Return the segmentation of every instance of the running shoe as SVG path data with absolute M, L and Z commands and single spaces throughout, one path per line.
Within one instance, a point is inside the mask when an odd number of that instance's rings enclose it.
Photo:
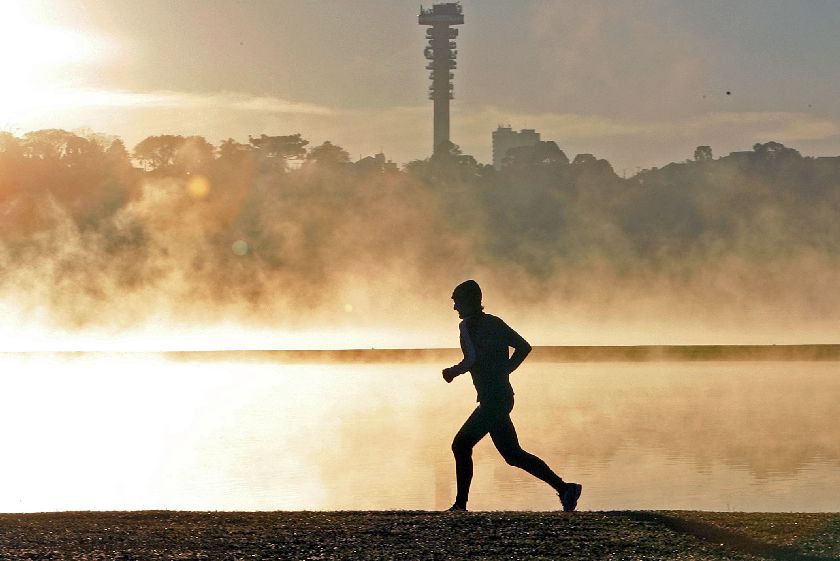
M 582 485 L 575 483 L 566 483 L 564 490 L 558 493 L 563 509 L 563 511 L 570 512 L 575 510 L 582 490 Z

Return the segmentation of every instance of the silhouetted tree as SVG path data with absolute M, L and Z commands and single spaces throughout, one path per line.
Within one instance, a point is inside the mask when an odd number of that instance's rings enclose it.
M 30 159 L 57 161 L 66 160 L 75 161 L 82 154 L 89 150 L 96 150 L 96 146 L 92 146 L 90 142 L 72 133 L 62 129 L 43 129 L 26 133 L 23 138 L 24 156 Z
M 4 156 L 7 158 L 17 158 L 23 156 L 23 147 L 21 141 L 16 137 L 10 133 L 4 131 L 0 131 L 0 155 Z
M 112 165 L 116 167 L 123 167 L 132 165 L 130 155 L 127 150 L 124 143 L 119 137 L 113 140 L 105 151 L 105 156 Z
M 569 165 L 569 160 L 565 153 L 560 149 L 554 141 L 539 141 L 535 147 L 535 157 L 536 163 L 550 165 Z
M 512 165 L 568 165 L 569 161 L 564 152 L 560 150 L 556 143 L 552 141 L 539 141 L 535 145 L 515 147 L 508 150 L 506 155 L 502 160 L 503 166 Z
M 309 142 L 301 137 L 301 134 L 297 133 L 296 134 L 283 136 L 269 136 L 262 134 L 257 139 L 249 135 L 249 142 L 258 152 L 261 157 L 269 160 L 273 160 L 281 162 L 281 167 L 286 168 L 286 160 L 295 159 L 300 159 L 304 157 L 306 153 L 306 146 Z
M 694 161 L 710 161 L 713 159 L 713 155 L 712 150 L 710 146 L 698 146 L 694 152 Z
M 615 175 L 614 170 L 608 160 L 604 159 L 599 159 L 591 154 L 578 154 L 574 159 L 571 165 L 571 169 L 576 173 L 581 173 L 601 175 L 610 177 L 610 181 Z
M 183 141 L 178 147 L 174 156 L 174 164 L 185 171 L 189 173 L 205 168 L 212 162 L 215 149 L 204 137 L 198 136 L 190 136 L 183 139 Z
M 307 160 L 318 164 L 330 166 L 344 164 L 350 162 L 349 154 L 341 147 L 333 144 L 329 141 L 325 141 L 324 143 L 311 149 L 306 157 Z
M 21 185 L 21 164 L 23 164 L 23 147 L 20 140 L 13 135 L 7 132 L 0 132 L 0 203 L 18 191 Z
M 239 160 L 244 156 L 254 151 L 254 147 L 250 144 L 246 144 L 240 143 L 231 138 L 228 138 L 220 143 L 218 150 L 218 155 L 220 160 L 234 162 Z
M 463 154 L 459 146 L 449 141 L 445 141 L 431 157 L 429 161 L 436 173 L 440 173 L 451 176 L 456 176 L 462 179 L 467 179 L 476 175 L 478 170 L 478 163 L 472 155 Z
M 771 141 L 766 143 L 757 143 L 752 147 L 758 157 L 769 159 L 773 159 L 788 156 L 797 158 L 801 157 L 800 153 L 794 149 L 785 147 L 782 143 Z
M 106 154 L 110 157 L 116 160 L 127 160 L 131 158 L 126 148 L 124 142 L 119 138 L 115 138 L 111 143 L 106 150 Z
M 424 159 L 420 159 L 412 160 L 408 162 L 403 165 L 403 170 L 407 173 L 415 176 L 420 177 L 424 175 L 430 163 L 428 158 Z
M 432 157 L 432 161 L 436 158 L 440 159 L 447 158 L 453 159 L 463 154 L 462 151 L 458 145 L 450 141 L 444 141 L 439 145 L 437 147 Z
M 135 146 L 134 151 L 134 158 L 140 161 L 147 169 L 156 170 L 173 165 L 177 153 L 184 143 L 184 137 L 179 135 L 159 135 L 147 137 Z
M 577 166 L 585 165 L 595 163 L 597 160 L 593 154 L 584 153 L 584 154 L 577 154 L 572 162 L 572 165 Z

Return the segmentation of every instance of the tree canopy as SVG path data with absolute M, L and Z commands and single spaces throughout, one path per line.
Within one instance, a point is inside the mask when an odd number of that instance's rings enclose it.
M 513 151 L 502 170 L 480 164 L 453 144 L 429 158 L 408 163 L 399 171 L 381 154 L 351 164 L 346 150 L 328 141 L 312 146 L 299 134 L 250 136 L 247 143 L 227 138 L 216 148 L 201 136 L 155 135 L 138 142 L 130 157 L 121 139 L 47 128 L 18 136 L 0 132 L 0 255 L 42 256 L 59 262 L 40 263 L 46 271 L 76 271 L 72 286 L 89 286 L 94 292 L 152 284 L 161 270 L 178 271 L 180 282 L 195 283 L 195 292 L 225 300 L 231 285 L 257 303 L 276 297 L 266 286 L 316 302 L 323 298 L 321 289 L 350 275 L 367 275 L 370 268 L 402 265 L 400 274 L 440 280 L 446 276 L 428 272 L 455 263 L 482 264 L 545 287 L 579 270 L 613 271 L 623 279 L 658 279 L 666 273 L 691 278 L 732 260 L 770 263 L 778 256 L 840 263 L 840 158 L 809 158 L 777 142 L 757 143 L 752 150 L 712 159 L 711 146 L 698 146 L 693 160 L 644 171 L 628 179 L 617 176 L 609 162 L 592 154 L 577 154 L 571 162 L 554 142 Z M 68 232 L 76 232 L 80 241 L 73 251 L 66 250 Z M 76 262 L 97 263 L 86 273 L 73 268 Z M 302 166 L 285 166 L 287 159 L 303 160 Z

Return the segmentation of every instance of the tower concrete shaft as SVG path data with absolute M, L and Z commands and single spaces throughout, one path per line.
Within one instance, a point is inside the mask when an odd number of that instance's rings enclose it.
M 434 101 L 434 114 L 433 153 L 446 149 L 450 141 L 450 118 L 449 101 L 454 98 L 453 71 L 456 67 L 457 52 L 455 40 L 459 31 L 449 26 L 464 24 L 462 8 L 459 3 L 441 3 L 427 9 L 422 8 L 418 19 L 419 25 L 430 26 L 426 33 L 428 44 L 424 50 L 425 57 L 429 62 L 425 68 L 430 71 L 429 99 Z

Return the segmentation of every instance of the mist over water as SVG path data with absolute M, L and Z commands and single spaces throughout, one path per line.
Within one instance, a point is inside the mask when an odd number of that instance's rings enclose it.
M 308 150 L 300 136 L 276 137 L 294 143 L 303 166 L 287 165 L 288 148 L 227 140 L 217 151 L 201 137 L 157 137 L 156 152 L 134 150 L 149 171 L 132 168 L 125 148 L 108 137 L 48 130 L 15 137 L 5 132 L 0 143 L 0 294 L 13 319 L 3 329 L 11 331 L 32 323 L 69 333 L 101 330 L 105 333 L 156 330 L 173 334 L 225 324 L 244 329 L 328 329 L 343 332 L 345 346 L 445 346 L 441 331 L 451 332 L 454 319 L 448 300 L 452 287 L 463 278 L 477 278 L 485 289 L 488 309 L 505 317 L 535 343 L 779 343 L 834 342 L 840 334 L 840 303 L 834 295 L 840 276 L 840 165 L 837 158 L 809 158 L 777 143 L 757 144 L 753 150 L 713 160 L 705 152 L 696 159 L 622 179 L 606 161 L 591 157 L 568 158 L 557 149 L 520 153 L 501 172 L 454 151 L 395 170 L 378 161 L 352 165 L 344 151 L 328 143 Z M 369 340 L 374 331 L 405 332 L 413 336 Z
M 0 422 L 16 429 L 7 432 L 0 481 L 0 511 L 167 509 L 218 510 L 331 509 L 441 509 L 449 506 L 454 496 L 454 462 L 449 446 L 453 435 L 475 405 L 473 388 L 466 377 L 445 385 L 437 363 L 359 365 L 349 364 L 289 364 L 261 361 L 192 362 L 151 355 L 86 355 L 70 358 L 44 355 L 0 355 Z M 512 414 L 522 447 L 543 457 L 565 479 L 584 482 L 583 509 L 665 509 L 775 511 L 836 511 L 840 500 L 840 448 L 836 425 L 840 380 L 837 363 L 526 363 L 512 376 L 517 400 Z M 503 462 L 488 438 L 475 447 L 475 476 L 470 506 L 477 510 L 556 510 L 559 503 L 549 487 Z

